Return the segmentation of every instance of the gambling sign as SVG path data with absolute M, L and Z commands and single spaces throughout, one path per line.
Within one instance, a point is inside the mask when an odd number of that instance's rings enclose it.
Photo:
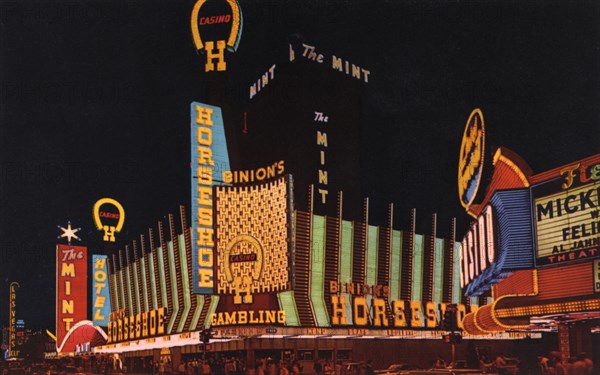
M 564 168 L 560 171 L 561 177 L 532 187 L 535 236 L 537 248 L 537 265 L 544 265 L 561 264 L 599 257 L 600 233 L 600 199 L 600 161 L 585 165 L 578 163 Z

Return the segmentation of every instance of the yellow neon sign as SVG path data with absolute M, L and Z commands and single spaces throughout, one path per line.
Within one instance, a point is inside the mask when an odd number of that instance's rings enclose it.
M 483 115 L 480 109 L 476 108 L 472 112 L 469 117 L 466 124 L 462 140 L 460 151 L 458 171 L 458 190 L 460 202 L 462 206 L 468 209 L 473 202 L 477 194 L 482 177 L 484 161 L 485 141 L 484 120 Z
M 94 221 L 96 226 L 98 230 L 104 230 L 104 235 L 103 240 L 107 242 L 115 242 L 115 233 L 119 233 L 123 226 L 125 218 L 125 212 L 122 205 L 114 199 L 110 198 L 102 198 L 94 204 L 93 211 Z M 117 208 L 118 212 L 119 212 L 117 226 L 106 225 L 102 224 L 100 208 L 103 204 L 108 204 L 112 205 Z

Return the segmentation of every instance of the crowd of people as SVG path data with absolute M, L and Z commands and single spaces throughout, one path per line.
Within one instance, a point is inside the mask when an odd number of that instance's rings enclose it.
M 510 357 L 504 354 L 500 354 L 492 361 L 488 360 L 484 355 L 480 359 L 480 369 L 485 373 L 497 373 L 500 375 L 592 375 L 598 373 L 598 368 L 594 373 L 594 365 L 590 356 L 585 353 L 581 353 L 575 356 L 571 356 L 568 360 L 563 360 L 560 352 L 556 351 L 552 351 L 547 354 L 540 353 L 535 357 L 530 357 L 521 359 Z

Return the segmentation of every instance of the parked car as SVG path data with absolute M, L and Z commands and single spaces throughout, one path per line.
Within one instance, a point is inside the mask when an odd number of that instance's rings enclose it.
M 403 375 L 411 373 L 409 372 L 415 370 L 420 370 L 421 368 L 417 366 L 408 364 L 391 364 L 387 369 L 379 370 L 374 370 L 375 374 L 380 375 Z

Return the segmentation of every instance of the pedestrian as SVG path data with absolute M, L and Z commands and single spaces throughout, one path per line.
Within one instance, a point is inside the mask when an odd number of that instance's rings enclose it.
M 317 359 L 314 363 L 314 370 L 316 375 L 321 375 L 322 373 L 322 366 L 321 364 Z
M 372 361 L 370 358 L 367 362 L 365 369 L 365 375 L 374 375 L 374 370 L 372 365 Z
M 438 355 L 434 363 L 434 368 L 440 369 L 445 368 L 446 368 L 446 362 L 441 355 Z
M 506 375 L 507 373 L 506 367 L 507 363 L 505 356 L 502 354 L 498 355 L 494 363 L 494 364 L 499 375 Z

